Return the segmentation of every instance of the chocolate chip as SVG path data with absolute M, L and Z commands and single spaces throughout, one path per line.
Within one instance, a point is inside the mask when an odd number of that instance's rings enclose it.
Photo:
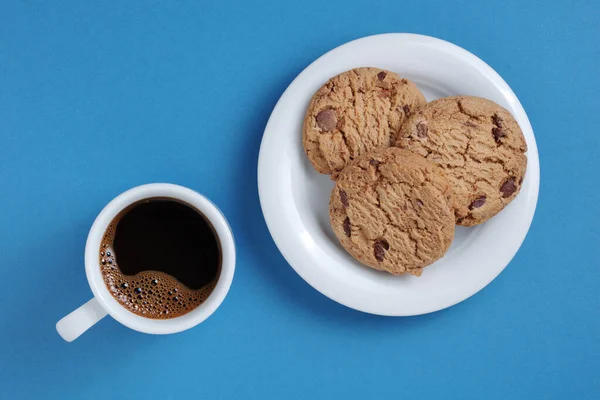
M 506 132 L 499 128 L 496 127 L 492 129 L 492 133 L 496 142 L 497 143 L 501 143 L 501 141 L 500 139 L 506 136 Z
M 374 246 L 374 255 L 376 259 L 380 262 L 382 262 L 383 261 L 385 256 L 385 252 L 382 247 L 378 246 L 377 243 Z
M 419 198 L 418 200 L 417 198 L 416 203 L 421 207 L 424 205 L 423 200 L 422 202 Z
M 373 167 L 378 167 L 376 166 L 380 165 L 380 162 L 376 160 L 372 159 L 370 161 L 370 165 L 375 166 Z
M 339 192 L 340 199 L 344 207 L 348 207 L 349 204 L 346 192 L 340 189 Z
M 426 124 L 421 122 L 422 123 L 418 123 L 416 127 L 418 137 L 423 138 L 427 137 L 428 128 Z
M 522 185 L 523 181 L 524 178 L 522 176 L 519 180 L 519 185 Z
M 319 112 L 316 117 L 316 122 L 319 128 L 323 131 L 328 132 L 332 130 L 336 127 L 337 121 L 336 112 L 332 109 L 327 109 Z
M 410 107 L 407 105 L 403 105 L 402 108 L 404 112 L 405 116 L 407 116 L 407 118 L 410 114 Z
M 377 76 L 378 80 L 383 81 L 385 78 L 387 74 L 385 74 L 387 73 L 382 71 L 377 74 Z
M 350 222 L 349 217 L 346 217 L 343 223 L 343 228 L 345 233 L 347 237 L 350 237 L 351 235 L 351 226 Z
M 500 117 L 496 114 L 495 113 L 492 117 L 493 124 L 497 127 L 492 128 L 492 133 L 496 142 L 501 143 L 500 139 L 506 136 L 506 132 L 502 129 L 503 127 L 503 121 L 501 117 Z
M 500 192 L 502 192 L 504 198 L 510 197 L 517 189 L 516 185 L 515 184 L 515 179 L 512 177 L 510 178 L 504 182 L 500 189 Z
M 387 241 L 383 240 L 380 240 L 375 242 L 373 246 L 374 250 L 374 255 L 376 259 L 380 262 L 384 261 L 385 255 L 385 251 L 389 250 L 389 245 Z
M 485 204 L 486 200 L 486 196 L 481 196 L 476 199 L 470 204 L 469 209 L 473 209 L 482 207 Z
M 381 89 L 379 95 L 382 98 L 387 98 L 391 96 L 391 90 L 389 89 Z
M 500 128 L 503 127 L 503 119 L 496 114 L 495 113 L 492 117 L 492 118 L 494 125 L 495 125 Z

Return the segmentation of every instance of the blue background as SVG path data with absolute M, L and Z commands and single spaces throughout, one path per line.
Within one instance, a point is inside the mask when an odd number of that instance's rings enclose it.
M 600 21 L 597 1 L 498 1 L 482 4 L 466 1 L 304 1 L 298 4 L 263 1 L 177 2 L 127 1 L 94 5 L 89 2 L 0 2 L 0 304 L 2 308 L 0 339 L 0 398 L 179 398 L 368 399 L 372 398 L 473 399 L 597 398 L 600 389 L 600 293 L 598 207 Z M 270 237 L 260 211 L 256 182 L 258 149 L 265 124 L 280 95 L 297 74 L 321 54 L 352 39 L 383 32 L 415 32 L 443 38 L 474 52 L 499 72 L 519 96 L 535 130 L 541 158 L 542 178 L 538 209 L 529 235 L 509 267 L 481 293 L 451 309 L 425 316 L 393 319 L 363 314 L 337 304 L 310 288 L 285 262 Z M 55 331 L 55 322 L 91 297 L 83 269 L 83 250 L 88 230 L 98 212 L 110 199 L 130 187 L 159 180 L 185 185 L 209 196 L 227 215 L 236 236 L 239 260 L 231 292 L 219 310 L 205 324 L 181 334 L 161 337 L 141 334 L 123 327 L 109 317 L 71 344 L 62 341 Z

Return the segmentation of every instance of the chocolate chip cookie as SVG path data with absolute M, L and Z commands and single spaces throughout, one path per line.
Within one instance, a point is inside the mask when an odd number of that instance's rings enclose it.
M 331 225 L 342 246 L 356 259 L 369 267 L 396 275 L 408 273 L 419 276 L 424 268 L 443 256 L 450 245 L 454 235 L 455 221 L 452 190 L 441 168 L 421 156 L 406 150 L 392 147 L 370 152 L 349 163 L 339 175 L 331 195 L 329 208 Z
M 332 78 L 315 93 L 308 107 L 303 126 L 303 146 L 310 162 L 319 173 L 331 174 L 334 179 L 340 170 L 351 160 L 373 149 L 391 147 L 398 130 L 407 117 L 427 101 L 413 82 L 402 78 L 395 73 L 377 68 L 366 67 L 350 70 Z
M 505 109 L 492 101 L 477 97 L 460 96 L 439 99 L 431 102 L 409 117 L 401 129 L 397 139 L 396 145 L 423 156 L 439 165 L 448 177 L 456 195 L 456 221 L 458 225 L 471 226 L 484 222 L 498 213 L 517 196 L 521 188 L 527 165 L 527 147 L 522 131 L 512 115 Z

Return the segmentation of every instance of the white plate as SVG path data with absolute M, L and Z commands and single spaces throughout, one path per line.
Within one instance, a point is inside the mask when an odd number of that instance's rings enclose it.
M 332 50 L 308 66 L 289 86 L 274 109 L 265 130 L 261 146 L 258 167 L 258 187 L 263 214 L 271 234 L 281 253 L 301 277 L 317 290 L 334 300 L 349 307 L 369 313 L 394 316 L 418 315 L 444 309 L 468 298 L 490 283 L 506 266 L 517 252 L 528 231 L 535 211 L 539 187 L 539 159 L 534 135 L 525 111 L 509 86 L 494 70 L 474 55 L 455 45 L 435 38 L 411 34 L 385 34 L 358 39 Z M 339 244 L 329 224 L 328 204 L 333 182 L 313 170 L 305 155 L 301 140 L 303 118 L 311 96 L 330 78 L 341 72 L 360 66 L 373 66 L 393 71 L 414 81 L 429 100 L 452 95 L 472 95 L 491 99 L 511 111 L 523 130 L 528 146 L 528 166 L 522 189 L 517 198 L 498 215 L 482 225 L 471 228 L 457 227 L 454 242 L 445 256 L 424 270 L 421 277 L 405 276 L 397 277 L 370 269 L 355 261 Z

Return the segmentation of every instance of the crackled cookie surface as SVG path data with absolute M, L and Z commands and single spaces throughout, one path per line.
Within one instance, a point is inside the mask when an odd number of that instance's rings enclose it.
M 330 221 L 333 229 L 342 246 L 355 258 L 367 266 L 396 275 L 408 274 L 421 275 L 422 269 L 444 255 L 453 238 L 455 222 L 452 190 L 443 172 L 438 166 L 422 157 L 409 151 L 397 148 L 378 149 L 353 161 L 340 173 L 330 197 Z
M 350 70 L 332 78 L 315 93 L 308 107 L 303 126 L 303 146 L 310 162 L 317 171 L 324 174 L 330 174 L 335 178 L 340 170 L 350 161 L 373 149 L 390 147 L 393 143 L 400 127 L 407 117 L 427 101 L 413 82 L 402 78 L 395 73 L 377 68 L 366 67 Z
M 518 195 L 526 171 L 527 159 L 525 154 L 527 147 L 522 131 L 510 112 L 490 100 L 466 96 L 458 96 L 439 99 L 429 103 L 410 116 L 399 132 L 396 145 L 423 156 L 439 165 L 444 171 L 450 181 L 456 197 L 456 222 L 460 225 L 470 226 L 484 222 L 498 213 Z

